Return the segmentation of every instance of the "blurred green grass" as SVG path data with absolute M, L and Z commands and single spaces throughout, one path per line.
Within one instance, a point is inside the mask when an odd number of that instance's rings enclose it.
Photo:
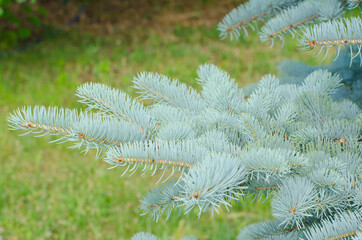
M 24 105 L 60 105 L 71 108 L 81 106 L 74 95 L 77 85 L 88 81 L 104 83 L 135 95 L 131 82 L 133 76 L 142 71 L 149 71 L 162 73 L 195 87 L 196 69 L 200 64 L 209 63 L 216 64 L 229 73 L 242 86 L 257 81 L 266 73 L 277 74 L 277 65 L 283 59 L 297 59 L 313 64 L 320 62 L 310 53 L 296 51 L 296 41 L 287 41 L 285 47 L 276 46 L 272 48 L 259 42 L 256 35 L 252 33 L 249 38 L 236 41 L 220 40 L 216 28 L 177 25 L 165 30 L 162 36 L 153 30 L 147 30 L 136 27 L 125 35 L 114 37 L 102 37 L 74 30 L 43 42 L 30 50 L 0 59 L 0 193 L 0 236 L 6 239 L 128 239 L 139 231 L 151 232 L 163 239 L 178 239 L 186 235 L 194 234 L 200 239 L 234 239 L 241 228 L 248 224 L 264 220 L 272 216 L 268 204 L 246 202 L 234 203 L 229 213 L 223 208 L 219 215 L 203 214 L 199 220 L 194 211 L 188 216 L 173 214 L 169 221 L 162 219 L 155 223 L 150 216 L 140 216 L 137 206 L 142 195 L 154 187 L 157 177 L 133 175 L 120 178 L 122 171 L 118 167 L 109 171 L 107 164 L 95 158 L 95 153 L 91 152 L 84 156 L 75 150 L 68 149 L 69 145 L 48 144 L 51 138 L 34 138 L 30 136 L 19 137 L 19 132 L 8 131 L 7 117 L 10 112 Z

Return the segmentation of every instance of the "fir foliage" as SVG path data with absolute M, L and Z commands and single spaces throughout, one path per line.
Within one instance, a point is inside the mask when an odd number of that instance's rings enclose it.
M 362 57 L 361 53 L 362 45 L 362 20 L 358 17 L 353 18 L 349 19 L 334 20 L 317 24 L 312 26 L 306 27 L 303 31 L 303 36 L 300 40 L 300 44 L 302 48 L 311 49 L 318 47 L 317 54 L 324 50 L 326 56 L 330 48 L 335 47 L 337 48 L 337 57 L 342 47 L 348 47 L 350 51 L 351 57 L 351 64 L 353 59 L 357 57 L 359 58 L 361 65 L 362 63 Z
M 77 96 L 81 99 L 80 102 L 88 105 L 87 111 L 94 109 L 106 115 L 110 115 L 116 118 L 127 121 L 144 129 L 151 129 L 156 126 L 152 120 L 150 115 L 143 107 L 139 102 L 132 99 L 126 94 L 116 89 L 112 89 L 107 86 L 95 83 L 87 83 L 77 88 Z
M 220 208 L 230 209 L 233 202 L 250 197 L 255 201 L 271 199 L 273 220 L 249 225 L 240 231 L 237 239 L 332 239 L 362 239 L 362 113 L 360 109 L 362 105 L 362 21 L 360 17 L 344 18 L 344 13 L 360 6 L 360 0 L 291 0 L 250 0 L 231 11 L 218 26 L 222 37 L 239 38 L 242 31 L 247 35 L 247 26 L 257 30 L 259 22 L 265 22 L 259 33 L 260 39 L 273 45 L 276 40 L 284 41 L 285 36 L 299 34 L 299 45 L 305 49 L 317 49 L 317 54 L 324 52 L 325 56 L 332 47 L 337 49 L 336 59 L 331 65 L 311 66 L 295 61 L 283 61 L 280 66 L 281 78 L 266 74 L 258 84 L 242 88 L 224 71 L 213 65 L 206 64 L 199 67 L 197 81 L 202 89 L 198 91 L 164 75 L 143 72 L 133 78 L 134 88 L 140 92 L 140 99 L 133 99 L 123 92 L 101 84 L 86 83 L 77 89 L 77 95 L 87 106 L 86 111 L 54 107 L 26 107 L 17 110 L 8 117 L 11 129 L 35 134 L 60 136 L 55 142 L 75 142 L 74 147 L 84 147 L 86 152 L 92 148 L 105 151 L 104 159 L 113 167 L 119 167 L 125 173 L 153 174 L 160 172 L 159 185 L 145 195 L 141 202 L 140 208 L 144 214 L 151 214 L 157 222 L 161 217 L 167 219 L 175 213 L 187 213 L 196 208 L 199 217 L 205 212 L 218 213 Z M 157 236 L 147 233 L 139 233 L 133 236 L 132 240 L 157 240 Z M 183 240 L 197 240 L 193 235 Z M 143 99 L 151 103 L 146 106 L 142 104 Z
M 357 0 L 313 0 L 285 1 L 277 0 L 273 1 L 257 0 L 249 0 L 231 11 L 218 25 L 221 38 L 225 38 L 229 36 L 231 39 L 240 37 L 242 30 L 247 37 L 247 27 L 250 26 L 253 30 L 258 29 L 257 25 L 261 22 L 265 23 L 261 28 L 259 32 L 261 42 L 268 42 L 272 45 L 278 40 L 284 41 L 286 35 L 291 34 L 292 36 L 299 35 L 299 40 L 301 48 L 310 49 L 317 49 L 317 53 L 324 52 L 326 55 L 331 47 L 336 47 L 338 56 L 340 49 L 347 47 L 350 51 L 351 62 L 356 57 L 360 58 L 360 64 L 362 64 L 361 48 L 362 40 L 362 23 L 360 18 L 358 17 L 348 19 L 343 16 L 346 12 L 351 10 L 360 6 L 361 1 Z
M 75 147 L 86 146 L 86 151 L 92 148 L 102 149 L 113 145 L 117 145 L 125 142 L 144 141 L 147 137 L 141 128 L 137 127 L 130 123 L 105 116 L 94 115 L 81 111 L 63 108 L 53 107 L 35 106 L 34 108 L 30 107 L 25 107 L 18 110 L 9 116 L 9 121 L 13 123 L 13 130 L 24 130 L 28 133 L 40 134 L 37 136 L 52 135 L 58 135 L 61 137 L 55 140 L 55 142 L 64 142 L 69 141 L 76 142 Z
M 339 101 L 343 101 L 343 99 L 347 98 L 351 100 L 360 107 L 362 107 L 362 68 L 359 63 L 358 59 L 354 59 L 350 66 L 350 60 L 349 56 L 345 53 L 341 53 L 339 57 L 332 64 L 328 65 L 310 66 L 304 63 L 293 61 L 282 61 L 279 66 L 279 70 L 281 75 L 280 82 L 286 84 L 295 84 L 300 85 L 307 76 L 312 72 L 319 70 L 327 70 L 332 73 L 337 74 L 342 78 L 342 85 L 336 92 L 332 94 L 332 98 Z M 354 107 L 355 105 L 347 101 L 342 109 L 344 116 L 355 113 Z
M 278 1 L 250 0 L 240 5 L 225 16 L 218 26 L 221 38 L 225 38 L 229 36 L 231 39 L 239 38 L 243 31 L 247 37 L 247 27 L 250 26 L 253 30 L 257 30 L 261 22 L 262 26 L 258 32 L 261 42 L 267 42 L 272 46 L 277 41 L 281 41 L 283 45 L 287 35 L 298 36 L 300 49 L 311 50 L 315 49 L 316 55 L 323 54 L 325 59 L 332 48 L 336 51 L 336 56 L 331 66 L 324 65 L 312 67 L 308 67 L 301 63 L 292 62 L 287 65 L 282 63 L 282 70 L 283 78 L 282 83 L 300 84 L 308 74 L 318 69 L 327 69 L 332 72 L 337 72 L 344 79 L 343 86 L 333 98 L 338 99 L 349 98 L 361 107 L 362 105 L 362 79 L 361 75 L 362 57 L 362 21 L 360 16 L 347 18 L 347 13 L 354 9 L 358 8 L 359 12 L 362 5 L 360 0 L 320 0 Z M 256 87 L 252 85 L 245 91 L 245 95 L 249 95 L 251 91 Z M 288 68 L 286 72 L 284 71 L 286 67 Z
M 127 173 L 153 174 L 160 172 L 160 185 L 145 195 L 140 206 L 143 213 L 152 215 L 156 221 L 163 217 L 167 219 L 175 213 L 188 213 L 196 208 L 199 216 L 207 212 L 218 212 L 221 207 L 230 208 L 232 202 L 250 197 L 257 201 L 270 198 L 274 220 L 248 226 L 240 232 L 238 239 L 341 239 L 357 239 L 361 233 L 362 113 L 358 106 L 349 100 L 337 101 L 332 98 L 341 88 L 343 82 L 337 71 L 333 73 L 321 69 L 304 71 L 299 74 L 303 81 L 299 84 L 281 84 L 280 78 L 266 74 L 247 98 L 229 75 L 214 65 L 201 65 L 198 71 L 198 81 L 202 87 L 200 92 L 165 76 L 149 73 L 138 74 L 134 79 L 135 87 L 141 91 L 141 99 L 151 100 L 151 105 L 145 106 L 121 92 L 100 84 L 85 84 L 79 87 L 77 95 L 88 105 L 88 112 L 61 108 L 27 107 L 16 111 L 8 117 L 12 129 L 48 135 L 58 135 L 65 141 L 75 141 L 77 147 L 84 145 L 86 150 L 96 148 L 105 150 L 105 161 Z M 157 239 L 154 235 L 139 233 L 132 239 Z
M 271 15 L 275 14 L 281 10 L 294 5 L 302 0 L 293 0 L 289 1 L 281 0 L 273 0 L 269 1 L 259 0 L 252 0 L 240 5 L 229 13 L 224 18 L 218 27 L 221 32 L 220 35 L 223 38 L 230 36 L 231 39 L 240 37 L 240 31 L 243 30 L 246 36 L 247 34 L 246 26 L 254 27 L 251 25 L 259 21 L 264 21 Z
M 261 29 L 260 33 L 260 37 L 261 41 L 269 41 L 273 45 L 275 39 L 278 38 L 284 42 L 284 34 L 289 33 L 293 35 L 301 28 L 307 24 L 319 20 L 330 20 L 335 19 L 340 17 L 342 13 L 342 7 L 341 3 L 337 0 L 323 0 L 321 1 L 304 1 L 299 4 L 295 6 L 290 7 L 282 11 L 269 20 Z

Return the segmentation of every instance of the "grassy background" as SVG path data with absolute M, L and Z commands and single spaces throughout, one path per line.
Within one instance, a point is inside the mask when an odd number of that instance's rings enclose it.
M 298 59 L 312 64 L 320 61 L 309 53 L 297 52 L 295 41 L 288 41 L 286 46 L 270 48 L 265 44 L 261 44 L 253 32 L 249 38 L 236 41 L 220 40 L 216 26 L 221 16 L 208 16 L 207 22 L 181 21 L 163 27 L 129 25 L 125 30 L 109 34 L 99 34 L 86 28 L 84 23 L 57 36 L 48 38 L 34 48 L 0 59 L 0 239 L 128 239 L 134 234 L 140 231 L 152 232 L 162 239 L 178 239 L 183 236 L 193 234 L 202 239 L 234 239 L 240 229 L 248 224 L 261 221 L 271 216 L 268 204 L 236 202 L 229 213 L 223 208 L 220 215 L 204 214 L 199 220 L 194 212 L 187 216 L 174 214 L 168 222 L 163 219 L 156 223 L 150 216 L 140 216 L 137 206 L 142 195 L 152 188 L 157 177 L 142 176 L 137 175 L 120 177 L 122 171 L 118 167 L 109 171 L 107 164 L 95 158 L 95 153 L 91 152 L 84 156 L 77 151 L 68 149 L 69 145 L 59 145 L 46 143 L 52 138 L 34 138 L 30 136 L 18 137 L 19 132 L 8 131 L 7 117 L 10 112 L 24 105 L 60 105 L 72 108 L 81 106 L 74 95 L 77 86 L 82 83 L 91 81 L 104 83 L 121 89 L 131 94 L 135 94 L 131 87 L 132 76 L 141 71 L 149 71 L 163 73 L 195 87 L 196 68 L 201 64 L 208 63 L 216 64 L 229 73 L 242 86 L 259 80 L 266 73 L 277 74 L 277 65 L 283 59 Z M 190 10 L 183 8 L 179 9 L 178 13 L 187 15 L 189 10 L 198 20 L 203 19 L 205 9 L 216 9 L 216 1 L 204 1 L 196 7 Z M 227 13 L 235 3 L 231 1 L 224 9 L 217 8 L 218 12 Z M 172 17 L 168 10 L 160 7 L 162 16 Z

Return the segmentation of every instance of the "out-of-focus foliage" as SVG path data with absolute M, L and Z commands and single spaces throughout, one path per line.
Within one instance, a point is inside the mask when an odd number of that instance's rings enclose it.
M 34 32 L 41 27 L 42 23 L 40 17 L 41 15 L 45 15 L 47 14 L 45 10 L 36 4 L 36 0 L 0 0 L 0 49 L 8 49 L 17 46 L 21 42 L 25 40 L 29 39 Z

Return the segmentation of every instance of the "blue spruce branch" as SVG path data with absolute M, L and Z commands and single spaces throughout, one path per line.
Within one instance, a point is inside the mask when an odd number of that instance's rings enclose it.
M 8 119 L 13 129 L 49 135 L 59 135 L 66 141 L 76 141 L 78 146 L 86 145 L 87 149 L 94 148 L 107 149 L 105 160 L 114 167 L 120 167 L 126 173 L 160 173 L 159 181 L 163 178 L 165 183 L 146 194 L 141 203 L 141 210 L 152 215 L 156 221 L 162 216 L 169 218 L 174 211 L 188 213 L 193 209 L 198 209 L 198 217 L 207 212 L 218 213 L 220 208 L 230 209 L 232 202 L 251 197 L 255 200 L 272 198 L 272 210 L 275 220 L 250 226 L 240 232 L 239 239 L 302 239 L 322 236 L 330 228 L 334 229 L 328 237 L 350 236 L 356 238 L 360 234 L 355 226 L 360 223 L 359 213 L 361 205 L 362 135 L 362 115 L 359 107 L 348 100 L 337 102 L 332 97 L 342 85 L 342 78 L 325 70 L 313 71 L 307 68 L 299 74 L 303 81 L 298 84 L 281 84 L 279 79 L 271 75 L 265 75 L 247 99 L 227 73 L 212 65 L 203 65 L 198 70 L 201 93 L 164 76 L 153 74 L 142 74 L 135 78 L 135 86 L 141 90 L 144 97 L 156 102 L 146 107 L 117 90 L 101 85 L 86 84 L 78 89 L 78 94 L 90 107 L 87 112 L 61 108 L 29 107 L 17 110 Z M 347 215 L 352 217 L 355 223 L 345 228 Z M 152 235 L 138 235 L 147 239 Z M 230 102 L 239 105 L 234 107 Z

